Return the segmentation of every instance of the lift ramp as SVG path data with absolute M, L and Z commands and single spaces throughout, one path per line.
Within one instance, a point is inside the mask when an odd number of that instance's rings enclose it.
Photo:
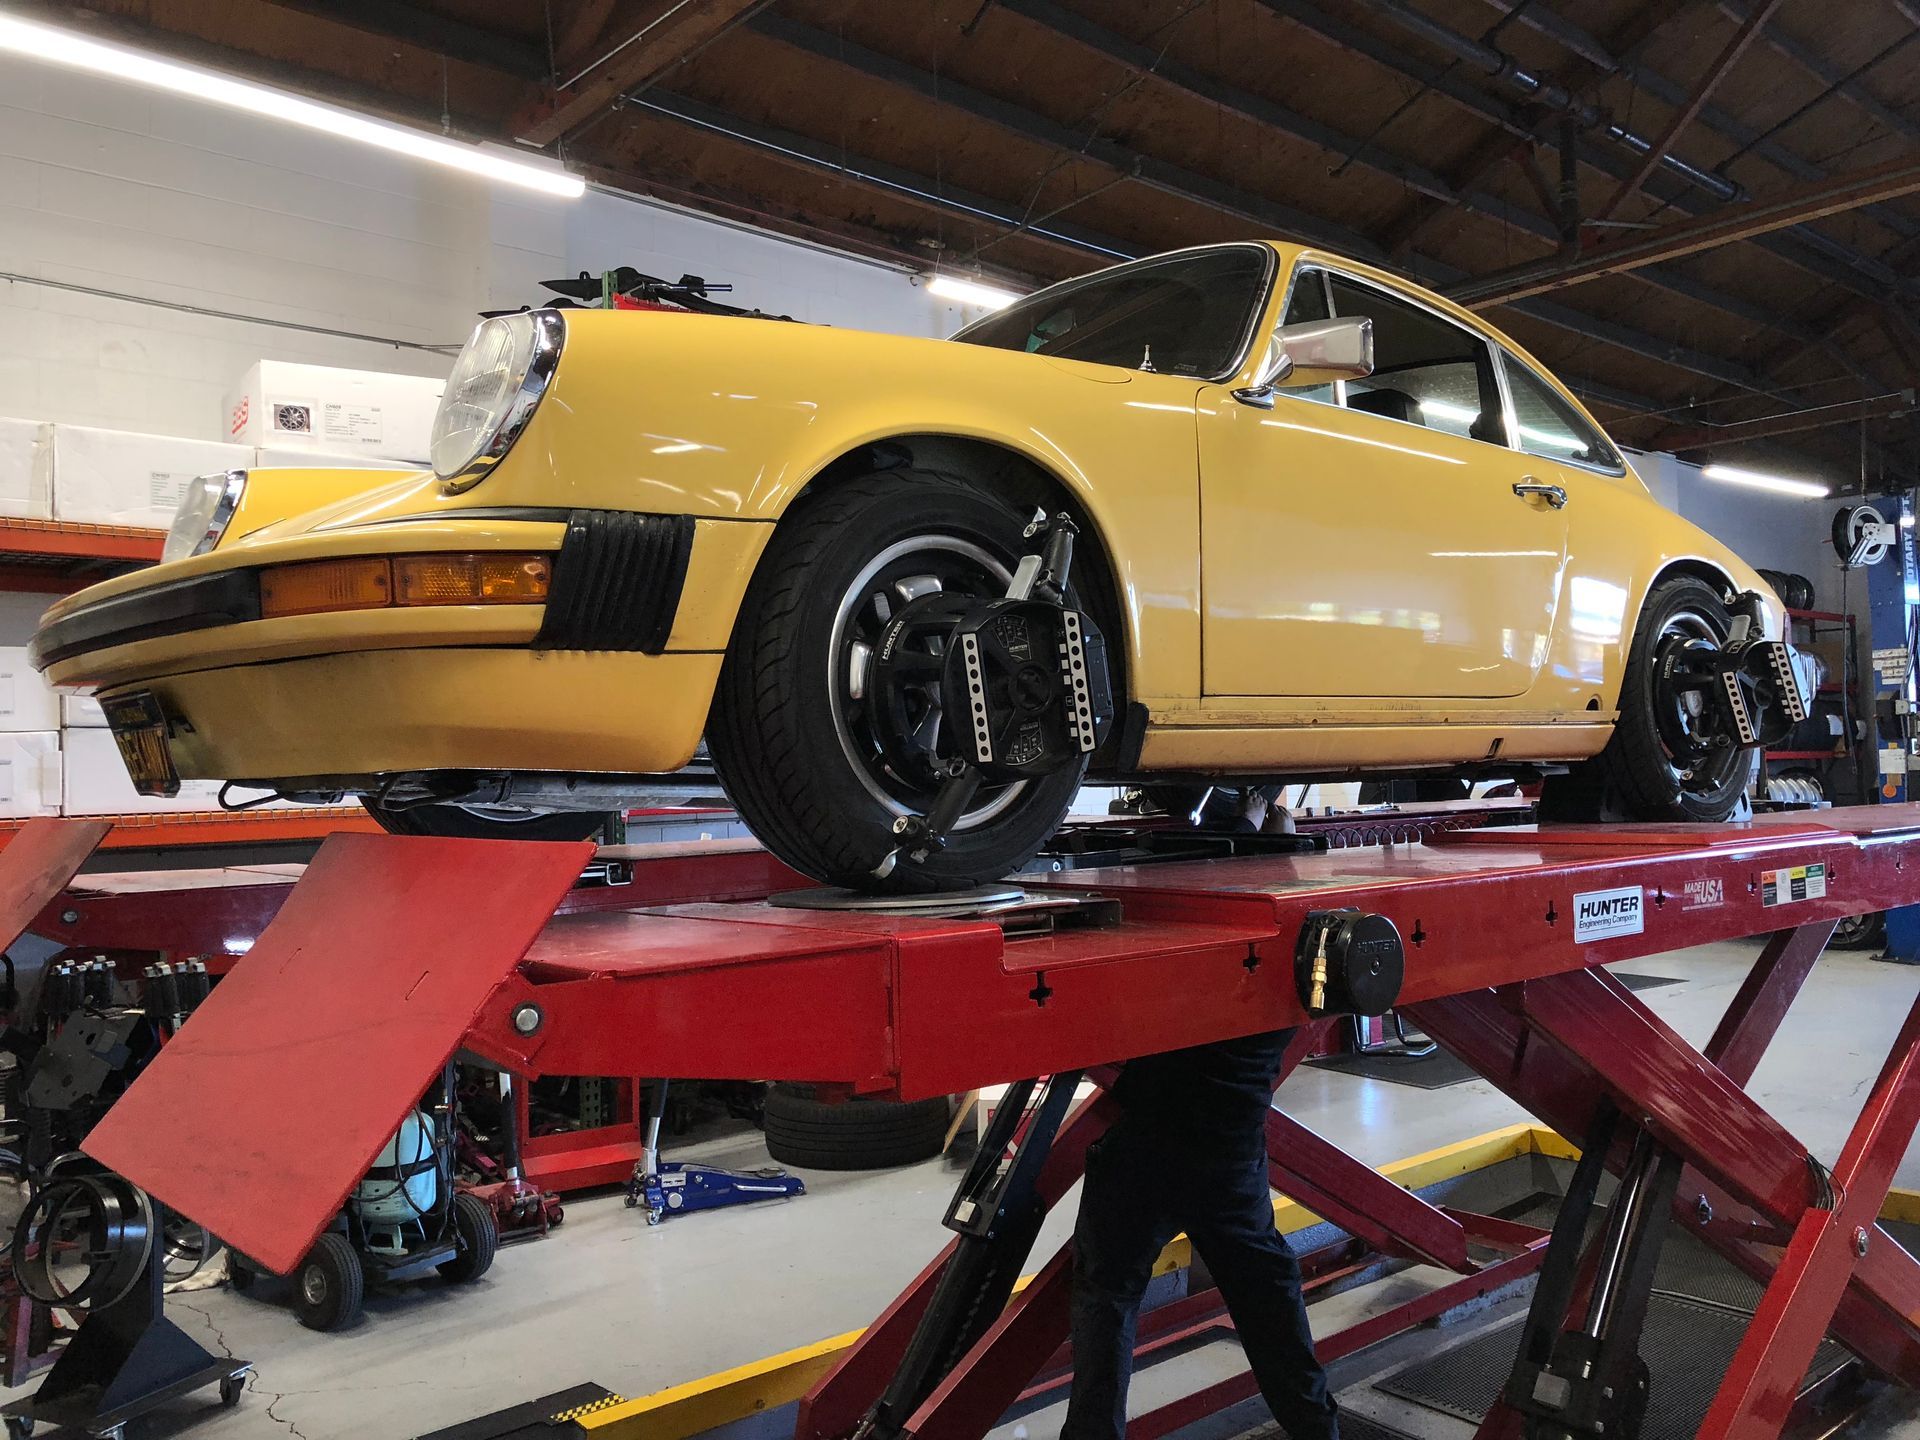
M 1108 924 L 1029 929 L 992 916 L 945 918 L 788 908 L 768 901 L 782 876 L 748 849 L 636 857 L 630 887 L 569 894 L 586 849 L 354 836 L 331 840 L 244 958 L 89 1140 L 89 1151 L 270 1266 L 290 1269 L 439 1067 L 461 1048 L 518 1073 L 811 1080 L 911 1098 L 1102 1067 L 1131 1056 L 1305 1022 L 1293 955 L 1309 912 L 1350 905 L 1389 917 L 1407 944 L 1403 1006 L 1425 1031 L 1577 1145 L 1611 1113 L 1620 1144 L 1595 1147 L 1596 1164 L 1627 1174 L 1645 1158 L 1707 1206 L 1695 1232 L 1766 1287 L 1700 1433 L 1721 1440 L 1775 1436 L 1827 1331 L 1881 1376 L 1920 1387 L 1920 1265 L 1875 1219 L 1920 1112 L 1920 1007 L 1906 1020 L 1831 1173 L 1744 1088 L 1840 916 L 1920 902 L 1920 806 L 1883 806 L 1742 824 L 1453 831 L 1424 843 L 1066 871 L 1030 888 L 1102 901 Z M 1275 1187 L 1342 1217 L 1350 1238 L 1308 1268 L 1333 1280 L 1369 1255 L 1454 1271 L 1442 1290 L 1323 1340 L 1328 1355 L 1348 1354 L 1539 1268 L 1554 1249 L 1538 1229 L 1414 1202 L 1336 1146 L 1279 1115 L 1268 1136 Z M 1068 1259 L 1060 1252 L 1003 1313 L 961 1346 L 924 1394 L 890 1397 L 888 1436 L 978 1440 L 1064 1340 Z M 1771 934 L 1709 1044 L 1688 1045 L 1601 967 L 1690 945 Z M 922 1325 L 939 1319 L 951 1248 L 845 1355 L 800 1410 L 804 1440 L 837 1440 L 870 1416 Z M 1097 1101 L 1068 1119 L 1035 1175 L 1037 1204 L 1063 1196 L 1111 1111 Z M 1253 1393 L 1242 1375 L 1134 1424 L 1134 1440 L 1151 1440 Z M 83 944 L 91 903 L 61 899 L 38 921 Z M 1502 1409 L 1482 1433 L 1519 1434 L 1519 1419 Z
M 485 1001 L 509 976 L 593 853 L 591 844 L 549 844 L 341 834 L 329 838 L 264 933 L 88 1136 L 85 1151 L 271 1269 L 286 1273 L 297 1266 L 429 1083 L 456 1051 Z

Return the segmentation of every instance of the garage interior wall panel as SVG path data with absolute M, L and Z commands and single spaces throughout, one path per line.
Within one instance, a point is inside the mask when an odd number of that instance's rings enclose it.
M 673 280 L 685 271 L 736 284 L 728 299 L 807 319 L 916 335 L 945 335 L 972 315 L 931 297 L 900 271 L 662 206 L 594 192 L 571 204 L 489 186 L 453 171 L 134 86 L 0 56 L 0 272 L 364 336 L 319 335 L 22 283 L 0 283 L 0 414 L 210 440 L 223 438 L 222 400 L 262 358 L 444 378 L 480 311 L 541 301 L 540 280 L 626 264 Z

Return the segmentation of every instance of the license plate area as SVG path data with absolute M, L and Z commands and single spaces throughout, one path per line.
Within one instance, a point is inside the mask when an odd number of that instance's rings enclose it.
M 168 723 L 156 694 L 142 690 L 103 698 L 100 704 L 137 794 L 173 798 L 180 791 L 180 780 L 168 747 Z

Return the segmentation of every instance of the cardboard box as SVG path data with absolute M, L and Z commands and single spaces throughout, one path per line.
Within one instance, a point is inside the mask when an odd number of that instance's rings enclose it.
M 135 791 L 111 732 L 104 728 L 70 729 L 62 733 L 64 756 L 60 812 L 69 815 L 106 815 L 218 810 L 220 782 L 211 780 L 185 780 L 177 797 L 142 796 Z
M 97 698 L 90 695 L 64 694 L 60 698 L 60 728 L 66 729 L 105 728 L 107 723 Z
M 267 449 L 362 455 L 425 465 L 429 454 L 432 427 L 445 379 L 264 360 L 252 367 L 226 401 L 228 441 Z
M 51 498 L 47 475 L 41 457 L 49 425 L 39 422 L 0 417 L 0 515 L 13 518 L 48 519 L 52 517 Z
M 0 590 L 0 646 L 24 647 L 30 642 L 45 612 L 58 597 L 35 592 Z
M 40 454 L 48 475 L 54 519 L 82 523 L 168 529 L 189 483 L 199 476 L 248 467 L 253 459 L 250 447 L 85 427 L 54 424 Z
M 28 662 L 25 646 L 0 646 L 0 732 L 30 732 L 56 730 L 60 723 L 59 697 Z
M 59 814 L 62 795 L 63 761 L 60 734 L 50 731 L 0 734 L 0 817 L 24 818 Z

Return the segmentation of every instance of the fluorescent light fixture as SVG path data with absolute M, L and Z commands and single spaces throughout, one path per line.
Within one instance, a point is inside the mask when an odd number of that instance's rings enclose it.
M 585 181 L 554 166 L 538 164 L 382 121 L 201 68 L 168 60 L 131 48 L 94 40 L 64 29 L 0 14 L 0 50 L 233 108 L 458 169 L 481 178 L 508 183 L 562 198 L 577 198 L 585 192 Z
M 1702 474 L 1710 479 L 1791 495 L 1812 498 L 1825 498 L 1831 494 L 1828 486 L 1815 482 L 1796 480 L 1719 464 L 1703 466 Z
M 1004 309 L 1023 297 L 1018 293 L 980 282 L 937 273 L 927 282 L 928 293 L 960 304 L 994 310 Z

